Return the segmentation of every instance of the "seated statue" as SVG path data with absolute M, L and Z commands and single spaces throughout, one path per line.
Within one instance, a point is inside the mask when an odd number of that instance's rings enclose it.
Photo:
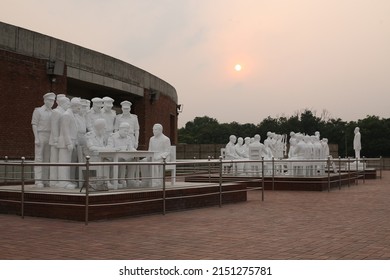
M 109 138 L 108 137 L 107 147 L 115 149 L 117 151 L 136 151 L 132 138 L 129 134 L 130 125 L 126 122 L 122 122 L 119 126 L 119 130 L 116 132 L 111 134 Z M 134 179 L 136 170 L 134 165 L 124 166 L 126 165 L 119 165 L 119 177 L 121 178 L 119 181 L 120 186 L 123 188 L 127 187 L 131 183 L 125 180 L 129 178 Z M 131 161 L 134 159 L 131 157 L 121 157 L 118 161 L 125 162 Z

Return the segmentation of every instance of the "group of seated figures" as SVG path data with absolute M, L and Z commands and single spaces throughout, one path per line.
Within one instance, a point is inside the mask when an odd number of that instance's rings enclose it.
M 92 99 L 92 109 L 89 100 L 76 97 L 70 99 L 63 94 L 50 92 L 43 95 L 44 104 L 34 110 L 32 117 L 32 128 L 35 140 L 35 162 L 65 163 L 84 162 L 86 156 L 90 156 L 92 161 L 102 161 L 99 152 L 108 150 L 121 151 L 136 151 L 138 147 L 139 133 L 139 124 L 137 115 L 130 113 L 132 104 L 129 100 L 121 102 L 122 114 L 118 114 L 112 109 L 114 100 L 109 97 L 100 98 L 96 97 Z M 55 187 L 73 189 L 77 188 L 78 171 L 72 166 L 52 166 L 48 168 L 44 166 L 34 166 L 35 183 L 36 187 Z M 153 128 L 154 136 L 150 138 L 149 151 L 154 151 L 152 161 L 161 161 L 169 156 L 170 148 L 170 139 L 163 134 L 163 126 L 156 123 Z M 127 166 L 121 165 L 119 171 L 123 179 L 134 178 L 135 174 L 135 167 L 131 165 Z M 104 167 L 102 173 L 109 178 L 111 171 L 109 167 Z M 131 161 L 131 158 L 120 158 L 119 161 Z M 126 187 L 126 180 L 122 181 L 122 186 Z M 56 101 L 57 107 L 52 109 Z M 108 185 L 111 185 L 108 179 Z
M 234 163 L 233 169 L 236 174 L 241 175 L 253 174 L 255 166 L 258 172 L 259 165 L 251 163 L 246 163 L 245 160 L 265 160 L 264 169 L 265 174 L 271 174 L 272 170 L 279 174 L 301 176 L 308 176 L 321 175 L 325 173 L 326 160 L 330 154 L 329 152 L 328 139 L 324 138 L 320 140 L 320 134 L 317 130 L 314 135 L 306 135 L 302 133 L 290 133 L 289 145 L 287 145 L 287 135 L 282 135 L 271 132 L 267 132 L 267 138 L 261 143 L 261 137 L 258 133 L 253 137 L 238 138 L 234 135 L 229 136 L 229 141 L 224 150 L 224 155 L 226 160 L 232 160 Z M 278 160 L 274 167 L 271 166 L 271 159 Z M 314 160 L 320 160 L 317 162 Z

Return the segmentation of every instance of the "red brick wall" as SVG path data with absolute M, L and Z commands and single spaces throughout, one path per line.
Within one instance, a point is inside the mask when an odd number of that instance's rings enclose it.
M 23 156 L 28 157 L 33 157 L 34 153 L 34 140 L 31 125 L 31 118 L 34 108 L 42 105 L 43 101 L 42 96 L 51 90 L 57 93 L 66 93 L 66 80 L 65 76 L 57 78 L 51 89 L 51 84 L 48 76 L 46 73 L 46 60 L 38 59 L 2 50 L 0 50 L 0 92 L 1 96 L 0 109 L 0 158 L 7 156 L 14 158 Z

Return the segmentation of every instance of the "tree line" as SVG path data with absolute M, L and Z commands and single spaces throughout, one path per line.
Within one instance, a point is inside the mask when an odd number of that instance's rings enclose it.
M 184 127 L 179 129 L 178 133 L 179 143 L 194 144 L 226 144 L 229 140 L 229 136 L 233 134 L 239 137 L 252 137 L 256 134 L 260 134 L 263 142 L 268 131 L 288 135 L 292 131 L 312 135 L 318 130 L 321 134 L 321 138 L 328 138 L 329 144 L 338 144 L 339 150 L 339 155 L 343 157 L 354 156 L 353 144 L 354 132 L 355 127 L 359 127 L 362 139 L 362 146 L 361 155 L 367 157 L 390 157 L 390 119 L 380 118 L 377 116 L 368 116 L 362 120 L 346 122 L 340 119 L 328 118 L 326 113 L 319 117 L 310 110 L 306 110 L 289 117 L 279 117 L 273 118 L 269 116 L 256 125 L 251 123 L 241 124 L 236 122 L 226 123 L 219 123 L 216 119 L 207 116 L 197 117 L 192 121 L 187 122 Z

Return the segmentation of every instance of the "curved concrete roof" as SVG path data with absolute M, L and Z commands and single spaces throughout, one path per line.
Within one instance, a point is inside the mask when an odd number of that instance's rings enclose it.
M 21 54 L 52 61 L 61 61 L 65 62 L 67 69 L 67 77 L 131 93 L 143 97 L 145 88 L 154 90 L 170 97 L 176 104 L 178 101 L 177 92 L 173 86 L 161 79 L 144 70 L 132 65 L 104 54 L 58 39 L 19 27 L 0 22 L 0 48 Z

